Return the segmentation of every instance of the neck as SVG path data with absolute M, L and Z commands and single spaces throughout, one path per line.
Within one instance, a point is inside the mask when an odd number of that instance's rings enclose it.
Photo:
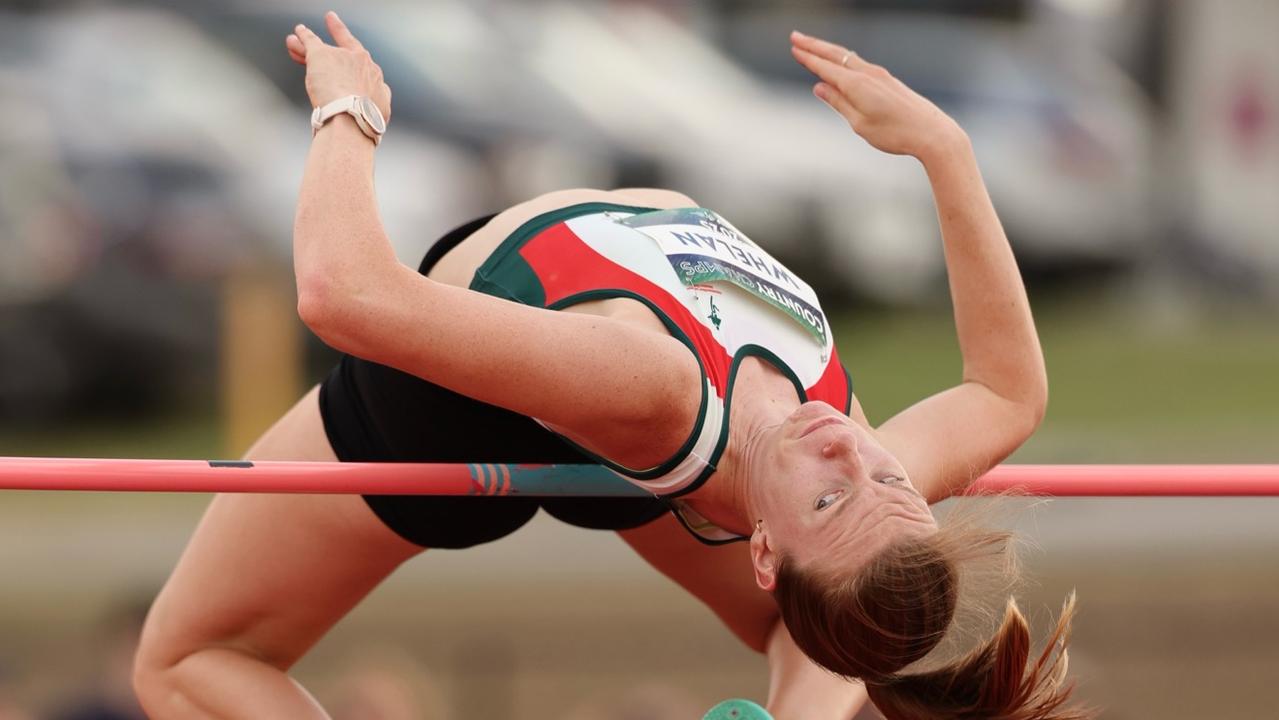
M 713 475 L 702 490 L 690 496 L 689 501 L 698 512 L 724 529 L 744 535 L 751 534 L 758 516 L 753 504 L 753 489 L 758 483 L 767 481 L 760 472 L 762 439 L 784 421 L 799 404 L 800 400 L 791 381 L 771 365 L 755 357 L 748 357 L 742 361 L 733 385 L 729 421 L 729 441 Z

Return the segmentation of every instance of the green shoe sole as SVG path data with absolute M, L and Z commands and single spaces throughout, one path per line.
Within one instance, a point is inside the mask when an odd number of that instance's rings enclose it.
M 748 700 L 732 699 L 720 703 L 715 706 L 704 716 L 703 720 L 773 720 L 771 715 L 762 707 L 755 703 Z

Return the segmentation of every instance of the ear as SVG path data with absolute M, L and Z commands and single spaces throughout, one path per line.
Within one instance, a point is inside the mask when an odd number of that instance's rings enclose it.
M 761 529 L 756 529 L 750 540 L 750 553 L 757 585 L 762 589 L 771 593 L 776 587 L 776 576 L 778 557 L 776 550 L 770 545 L 767 533 Z

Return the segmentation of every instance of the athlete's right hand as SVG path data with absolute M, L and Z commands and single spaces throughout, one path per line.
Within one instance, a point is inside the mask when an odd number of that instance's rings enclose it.
M 814 94 L 845 118 L 853 129 L 873 146 L 888 153 L 914 156 L 923 160 L 935 150 L 949 145 L 951 141 L 966 137 L 956 122 L 931 102 L 912 90 L 882 67 L 869 62 L 844 47 L 794 31 L 791 36 L 792 52 L 797 61 L 821 80 L 814 88 Z

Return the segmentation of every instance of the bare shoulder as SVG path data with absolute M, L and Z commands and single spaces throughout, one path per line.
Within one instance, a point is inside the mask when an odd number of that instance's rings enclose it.
M 582 203 L 599 202 L 659 208 L 687 207 L 697 204 L 686 195 L 670 190 L 651 188 L 630 188 L 611 190 L 577 188 L 550 192 L 512 206 L 498 214 L 487 224 L 441 258 L 430 274 L 431 279 L 462 287 L 468 285 L 476 269 L 503 241 L 526 222 L 542 214 Z
M 677 191 L 658 188 L 621 188 L 610 191 L 614 194 L 623 195 L 634 198 L 630 204 L 639 204 L 657 208 L 695 207 L 699 204 L 690 197 Z
M 496 216 L 484 230 L 491 228 L 504 237 L 512 232 L 525 222 L 541 214 L 578 204 L 592 202 L 600 202 L 658 208 L 685 207 L 696 204 L 690 197 L 676 191 L 656 188 L 624 188 L 609 190 L 586 188 L 575 188 L 550 192 L 513 206 Z

